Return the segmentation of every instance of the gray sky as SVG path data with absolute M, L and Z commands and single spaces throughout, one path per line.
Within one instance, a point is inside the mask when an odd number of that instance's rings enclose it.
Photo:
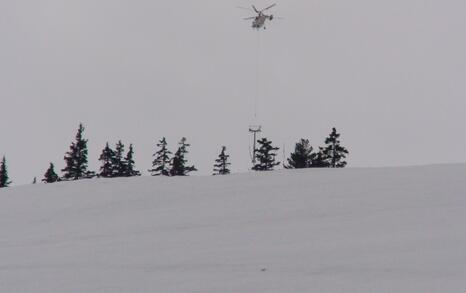
M 252 2 L 207 0 L 191 1 L 69 0 L 0 0 L 0 155 L 6 154 L 9 164 L 10 176 L 16 184 L 29 183 L 35 175 L 40 179 L 51 161 L 60 169 L 64 166 L 63 157 L 75 135 L 78 123 L 82 121 L 86 127 L 85 135 L 89 140 L 91 169 L 98 169 L 98 157 L 107 140 L 113 144 L 119 139 L 135 144 L 137 168 L 144 170 L 149 169 L 156 140 L 165 135 L 172 150 L 183 135 L 192 143 L 190 159 L 200 170 L 199 174 L 208 174 L 222 144 L 227 146 L 231 155 L 234 171 L 246 171 L 250 167 L 248 146 L 252 143 L 247 128 L 250 123 L 261 122 L 266 136 L 289 153 L 296 140 L 304 136 L 318 147 L 334 125 L 342 134 L 342 143 L 350 149 L 350 166 L 387 166 L 452 162 L 466 162 L 466 2 L 461 0 L 393 0 L 389 1 L 357 0 L 312 1 L 294 0 L 279 2 L 272 12 L 285 18 L 273 22 L 260 36 L 261 46 L 258 113 L 258 120 L 254 121 L 252 108 L 256 85 L 257 34 L 242 17 L 251 16 L 245 11 L 235 9 L 236 5 L 248 6 Z M 271 3 L 263 0 L 254 2 L 260 7 Z

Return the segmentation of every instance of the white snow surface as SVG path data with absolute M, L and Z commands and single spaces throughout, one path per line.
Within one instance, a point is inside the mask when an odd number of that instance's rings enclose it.
M 456 292 L 466 292 L 466 165 L 437 165 L 420 167 L 295 170 L 203 177 L 169 178 L 144 177 L 119 179 L 100 179 L 44 185 L 29 185 L 0 190 L 0 292 L 281 292 Z

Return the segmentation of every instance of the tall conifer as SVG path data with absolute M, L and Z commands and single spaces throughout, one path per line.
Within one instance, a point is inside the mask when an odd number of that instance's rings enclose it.
M 263 138 L 257 141 L 260 147 L 256 151 L 256 163 L 252 169 L 258 171 L 268 171 L 273 170 L 275 166 L 279 165 L 281 163 L 276 161 L 276 152 L 280 148 L 272 146 L 272 141 L 267 140 L 267 138 Z
M 151 173 L 152 176 L 160 176 L 158 175 L 166 176 L 170 176 L 170 157 L 171 153 L 167 148 L 167 143 L 165 137 L 163 137 L 156 146 L 160 148 L 156 153 L 152 154 L 155 158 L 152 163 L 152 169 L 147 170 Z
M 135 170 L 135 162 L 133 158 L 134 154 L 133 144 L 130 144 L 128 152 L 124 160 L 124 169 L 123 176 L 128 177 L 139 176 L 141 175 L 140 171 Z
M 349 153 L 347 149 L 340 145 L 339 139 L 340 135 L 336 130 L 336 128 L 333 128 L 331 133 L 328 138 L 326 138 L 325 142 L 326 146 L 323 151 L 323 155 L 324 154 L 328 161 L 329 167 L 334 168 L 344 168 L 348 163 L 344 160 Z
M 3 156 L 3 158 L 0 164 L 0 188 L 2 188 L 9 187 L 9 185 L 13 182 L 9 181 L 9 179 L 8 170 L 5 156 Z
M 198 171 L 197 170 L 194 166 L 187 166 L 187 160 L 185 157 L 188 152 L 187 148 L 191 145 L 186 142 L 187 141 L 185 137 L 183 137 L 179 143 L 179 147 L 172 160 L 172 163 L 170 173 L 171 176 L 187 176 L 190 172 L 194 171 Z
M 319 152 L 316 153 L 315 156 L 312 161 L 311 168 L 325 168 L 329 167 L 329 161 L 327 157 L 324 152 L 324 148 L 320 147 L 319 148 Z
M 109 143 L 107 141 L 105 148 L 103 149 L 101 154 L 99 158 L 99 161 L 101 161 L 101 164 L 99 176 L 102 177 L 107 178 L 114 177 L 115 175 L 115 168 L 114 164 L 115 160 L 115 152 L 109 147 Z
M 290 158 L 287 159 L 288 163 L 284 168 L 290 169 L 294 169 L 307 168 L 311 167 L 313 161 L 316 156 L 313 152 L 313 148 L 312 147 L 307 139 L 302 139 L 295 144 L 295 149 L 293 153 L 291 153 Z
M 114 176 L 117 177 L 121 177 L 125 176 L 126 164 L 126 163 L 123 156 L 124 156 L 124 145 L 120 139 L 116 145 L 115 153 L 114 168 Z
M 65 173 L 63 177 L 66 180 L 77 180 L 85 178 L 90 178 L 94 176 L 94 172 L 88 171 L 88 157 L 87 140 L 83 138 L 84 126 L 80 124 L 76 135 L 75 142 L 72 142 L 70 149 L 65 155 L 64 159 L 66 164 L 65 168 L 61 170 Z
M 229 171 L 228 167 L 231 163 L 228 162 L 229 155 L 226 154 L 226 147 L 222 145 L 222 149 L 220 154 L 219 155 L 218 159 L 216 159 L 214 166 L 213 173 L 214 171 L 214 175 L 225 175 L 230 174 L 230 169 Z

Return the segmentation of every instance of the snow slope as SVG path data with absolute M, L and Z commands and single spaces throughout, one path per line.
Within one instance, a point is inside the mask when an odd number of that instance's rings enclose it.
M 435 166 L 400 168 L 284 171 L 244 174 L 220 177 L 158 178 L 147 177 L 107 180 L 103 179 L 68 183 L 16 187 L 0 191 L 0 292 L 297 292 L 464 292 L 466 285 L 466 165 L 439 165 Z

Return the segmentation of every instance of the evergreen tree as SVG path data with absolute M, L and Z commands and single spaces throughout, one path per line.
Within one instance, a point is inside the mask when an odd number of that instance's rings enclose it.
M 337 139 L 341 136 L 337 132 L 335 128 L 333 128 L 331 133 L 328 138 L 326 138 L 325 142 L 326 146 L 323 151 L 323 155 L 324 154 L 328 161 L 329 167 L 334 168 L 341 168 L 345 167 L 348 163 L 344 160 L 347 154 L 349 154 L 348 150 L 340 145 L 340 141 Z
M 116 158 L 115 157 L 115 152 L 109 147 L 109 143 L 107 142 L 105 147 L 102 151 L 101 156 L 100 154 L 99 161 L 103 162 L 102 163 L 102 167 L 101 165 L 100 170 L 99 176 L 107 178 L 114 177 L 115 173 L 115 168 L 114 163 Z
M 228 168 L 229 164 L 230 166 L 232 164 L 228 162 L 229 155 L 225 154 L 226 148 L 225 146 L 222 146 L 222 149 L 220 154 L 219 155 L 218 159 L 215 160 L 214 169 L 213 168 L 214 174 L 215 175 L 225 175 L 230 174 L 230 170 Z
M 172 160 L 171 168 L 170 173 L 171 176 L 187 176 L 189 172 L 196 171 L 198 170 L 193 166 L 187 166 L 187 161 L 185 158 L 186 154 L 188 153 L 187 148 L 191 145 L 186 143 L 186 138 L 183 137 L 179 143 L 179 147 Z
M 0 188 L 4 188 L 9 186 L 12 182 L 10 181 L 9 180 L 7 165 L 5 156 L 3 156 L 3 158 L 0 164 Z
M 36 184 L 37 182 L 37 177 L 34 177 L 33 180 L 32 184 Z
M 256 151 L 256 155 L 255 155 L 257 163 L 253 167 L 252 169 L 258 171 L 266 171 L 273 170 L 274 167 L 280 164 L 280 162 L 276 162 L 276 153 L 274 153 L 280 149 L 272 146 L 272 141 L 267 140 L 267 138 L 263 138 L 257 141 L 260 146 Z
M 45 171 L 44 178 L 41 180 L 45 183 L 54 183 L 60 181 L 60 179 L 58 175 L 56 173 L 54 169 L 54 164 L 52 163 L 50 163 L 50 165 L 46 172 Z
M 171 163 L 170 176 L 183 176 L 185 175 L 184 170 L 184 164 L 185 162 L 184 157 L 180 148 L 179 148 L 172 159 Z
M 87 140 L 83 138 L 84 127 L 80 123 L 78 130 L 75 140 L 70 146 L 70 150 L 66 153 L 64 158 L 66 165 L 62 172 L 64 172 L 63 178 L 66 180 L 77 180 L 85 178 L 91 178 L 95 175 L 94 172 L 88 171 L 88 157 Z
M 285 168 L 290 169 L 296 169 L 307 168 L 311 167 L 312 163 L 316 156 L 316 154 L 312 152 L 313 150 L 312 146 L 310 145 L 309 140 L 305 139 L 301 139 L 300 141 L 295 144 L 295 148 L 294 152 L 290 154 L 290 158 L 287 159 L 289 165 L 285 165 Z
M 319 147 L 319 152 L 316 153 L 315 156 L 312 161 L 311 168 L 325 168 L 329 167 L 329 164 L 328 159 L 324 153 L 324 149 L 321 147 Z
M 170 174 L 170 159 L 169 155 L 172 153 L 167 149 L 167 143 L 165 137 L 163 137 L 156 146 L 160 148 L 156 153 L 152 154 L 155 158 L 152 163 L 152 169 L 148 170 L 151 174 L 153 176 L 158 176 L 160 175 L 165 176 L 169 176 Z
M 126 164 L 126 163 L 123 157 L 124 153 L 124 144 L 123 144 L 120 139 L 116 145 L 115 157 L 114 162 L 114 177 L 121 177 L 125 176 Z
M 130 144 L 128 152 L 124 160 L 124 169 L 123 176 L 127 177 L 140 176 L 141 174 L 139 171 L 135 170 L 135 162 L 133 158 L 134 154 L 133 146 L 134 145 Z

